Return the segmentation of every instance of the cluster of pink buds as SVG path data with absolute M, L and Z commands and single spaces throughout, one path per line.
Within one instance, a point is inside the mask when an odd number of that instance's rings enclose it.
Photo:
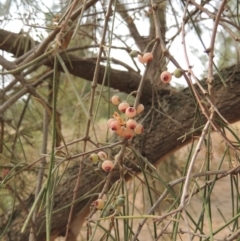
M 115 95 L 111 97 L 111 101 L 113 105 L 117 105 L 120 112 L 120 113 L 124 113 L 124 118 L 122 118 L 120 114 L 118 112 L 114 112 L 113 117 L 108 120 L 107 123 L 108 128 L 115 132 L 115 133 L 121 137 L 128 139 L 132 138 L 135 134 L 140 134 L 144 131 L 142 124 L 137 122 L 134 118 L 134 117 L 143 112 L 144 108 L 143 104 L 139 104 L 136 109 L 133 107 L 127 102 L 121 102 L 119 96 Z
M 100 169 L 101 167 L 104 171 L 109 172 L 113 169 L 114 164 L 113 161 L 109 160 L 108 161 L 108 156 L 106 152 L 102 151 L 100 151 L 96 154 L 97 153 L 93 153 L 89 156 L 89 160 L 92 164 L 96 165 L 97 163 Z

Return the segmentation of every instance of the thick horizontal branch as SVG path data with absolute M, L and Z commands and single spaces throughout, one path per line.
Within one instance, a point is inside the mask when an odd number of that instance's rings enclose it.
M 140 74 L 130 69 L 125 71 L 112 68 L 107 69 L 110 73 L 110 84 L 108 79 L 105 80 L 104 84 L 111 87 L 123 92 L 130 93 L 138 88 L 139 83 L 141 78 Z M 0 29 L 0 43 L 1 41 L 0 49 L 11 53 L 15 56 L 26 54 L 26 50 L 31 51 L 31 47 L 35 46 L 37 44 L 36 41 L 33 45 L 33 41 L 27 36 L 22 34 L 18 34 L 12 33 L 8 31 Z M 83 59 L 77 57 L 73 55 L 66 52 L 61 52 L 61 56 L 70 74 L 87 80 L 92 81 L 95 67 L 95 62 L 91 60 Z M 142 94 L 145 99 L 151 97 L 152 91 L 152 87 L 149 81 L 146 84 Z M 107 67 L 101 64 L 98 79 L 98 83 L 102 84 L 104 80 L 105 72 Z M 44 64 L 52 68 L 54 67 L 53 56 L 49 58 L 49 61 L 45 61 Z M 60 65 L 59 71 L 63 71 Z
M 137 90 L 139 83 L 141 79 L 141 75 L 134 71 L 129 69 L 128 71 L 119 70 L 111 68 L 106 70 L 107 66 L 101 65 L 99 71 L 98 80 L 98 84 L 102 84 L 104 81 L 104 85 L 118 90 L 122 92 L 129 93 Z M 68 55 L 62 54 L 62 58 L 67 66 L 68 70 L 72 75 L 80 77 L 87 80 L 92 81 L 95 68 L 95 61 L 81 59 L 72 55 Z M 142 95 L 145 99 L 151 97 L 152 93 L 152 86 L 149 80 L 145 86 Z M 105 73 L 105 71 L 109 71 L 110 75 L 110 80 L 108 77 L 104 80 Z M 48 62 L 47 65 L 53 68 L 53 62 Z M 63 71 L 61 67 L 60 66 L 60 70 Z
M 24 34 L 20 32 L 19 34 L 10 32 L 6 30 L 2 29 L 0 29 L 0 49 L 12 54 L 16 57 L 20 56 L 24 54 L 30 50 L 39 43 L 34 41 L 33 40 L 28 34 Z

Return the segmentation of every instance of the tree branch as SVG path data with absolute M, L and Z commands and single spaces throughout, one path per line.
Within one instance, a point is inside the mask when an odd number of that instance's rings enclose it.
M 61 52 L 61 56 L 65 63 L 68 69 L 71 74 L 87 80 L 92 81 L 95 67 L 95 61 L 86 59 L 82 59 L 70 54 L 66 52 Z M 137 89 L 141 76 L 141 75 L 134 71 L 129 69 L 128 71 L 121 71 L 116 69 L 110 68 L 111 78 L 111 87 L 123 92 L 130 93 Z M 29 49 L 23 48 L 25 47 L 21 45 L 30 38 L 24 35 L 19 36 L 19 34 L 12 33 L 8 31 L 0 29 L 0 43 L 1 41 L 0 49 L 11 53 L 16 56 L 24 55 L 26 50 L 31 51 L 31 46 L 35 45 L 28 45 Z M 147 82 L 143 91 L 144 98 L 148 98 L 151 97 L 152 91 L 152 87 L 150 83 L 151 82 Z M 104 79 L 105 66 L 101 64 L 99 72 L 98 83 L 101 85 Z M 44 62 L 44 64 L 52 68 L 53 68 L 53 56 L 49 58 L 49 60 Z M 64 71 L 60 66 L 59 71 Z M 16 46 L 13 48 L 10 46 Z M 37 44 L 37 42 L 34 43 Z
M 134 25 L 134 21 L 132 18 L 128 13 L 127 9 L 125 8 L 124 4 L 123 4 L 119 1 L 117 1 L 116 8 L 116 10 L 120 15 L 125 22 L 128 28 L 131 35 L 139 49 L 143 52 L 149 39 L 141 36 L 140 35 L 135 24 Z

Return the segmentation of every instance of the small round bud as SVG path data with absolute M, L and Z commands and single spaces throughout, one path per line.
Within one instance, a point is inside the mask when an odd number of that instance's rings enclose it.
M 169 83 L 171 81 L 172 77 L 171 73 L 167 72 L 169 71 L 165 71 L 161 73 L 160 78 L 163 83 Z
M 98 210 L 102 210 L 103 209 L 105 205 L 105 201 L 102 199 L 96 199 L 98 200 L 94 201 L 92 205 L 94 205 Z
M 114 163 L 110 160 L 105 160 L 102 164 L 102 169 L 107 172 L 109 172 L 113 169 Z
M 100 159 L 102 160 L 106 160 L 108 156 L 107 155 L 104 151 L 99 151 L 97 154 Z
M 111 103 L 114 105 L 119 105 L 121 101 L 119 96 L 115 95 L 114 94 L 111 98 Z
M 111 122 L 109 128 L 114 131 L 118 131 L 121 127 L 121 126 L 117 120 L 115 120 Z
M 103 213 L 103 217 L 106 217 L 111 215 L 114 214 L 115 210 L 115 206 L 111 204 L 107 206 Z
M 126 128 L 122 126 L 121 127 L 120 129 L 116 131 L 116 134 L 121 137 L 122 137 L 124 132 Z
M 132 50 L 129 54 L 130 56 L 134 58 L 138 56 L 138 51 L 136 50 Z
M 135 128 L 137 124 L 137 122 L 133 119 L 129 119 L 126 123 L 126 127 L 129 129 L 135 129 Z
M 126 128 L 123 132 L 122 136 L 126 139 L 131 139 L 134 135 L 134 131 L 131 129 Z
M 143 64 L 145 63 L 143 59 L 143 56 L 139 54 L 137 57 L 138 57 L 138 61 Z
M 142 56 L 142 58 L 144 62 L 144 63 L 148 63 L 152 61 L 153 57 L 153 54 L 150 52 L 146 53 Z
M 136 116 L 137 113 L 135 108 L 133 107 L 128 107 L 125 112 L 125 113 L 128 118 L 132 118 Z
M 173 73 L 174 77 L 178 78 L 182 77 L 183 73 L 181 69 L 177 68 L 178 69 L 175 69 Z
M 138 123 L 134 130 L 135 134 L 141 134 L 144 130 L 143 125 L 140 123 Z
M 125 198 L 117 198 L 115 202 L 116 206 L 123 206 L 125 203 Z
M 123 112 L 124 114 L 126 110 L 130 105 L 126 102 L 123 102 L 119 104 L 118 107 L 119 111 Z
M 99 156 L 97 154 L 93 153 L 89 156 L 89 160 L 90 160 L 92 164 L 97 164 L 99 161 Z
M 116 121 L 115 120 L 114 118 L 110 118 L 109 120 L 108 118 L 107 125 L 110 129 L 110 125 L 112 121 Z
M 111 204 L 107 206 L 106 209 L 106 210 L 110 212 L 110 214 L 113 214 L 115 210 L 115 206 Z
M 136 108 L 137 114 L 138 114 L 142 113 L 144 109 L 144 105 L 142 104 L 138 104 L 137 109 Z

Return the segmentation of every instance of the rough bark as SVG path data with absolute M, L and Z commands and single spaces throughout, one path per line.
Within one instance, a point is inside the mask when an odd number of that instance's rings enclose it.
M 151 109 L 151 113 L 144 122 L 145 130 L 144 134 L 134 139 L 130 142 L 138 151 L 152 163 L 155 164 L 161 160 L 163 160 L 165 156 L 184 145 L 191 139 L 192 135 L 187 135 L 184 141 L 178 140 L 179 137 L 206 122 L 206 118 L 202 114 L 201 123 L 195 119 L 196 109 L 196 105 L 188 88 L 178 92 L 171 90 L 158 90 L 158 97 L 163 108 L 158 108 L 157 99 L 155 99 L 156 110 L 151 107 L 152 103 L 151 94 L 152 88 L 149 81 L 147 82 L 144 95 L 141 101 L 146 107 L 145 114 Z M 220 112 L 230 123 L 240 119 L 240 71 L 239 66 L 233 66 L 221 71 L 222 75 L 228 86 L 225 88 L 217 76 L 214 80 L 214 84 L 216 104 Z M 15 207 L 14 213 L 0 217 L 0 234 L 6 227 L 6 240 L 11 241 L 26 241 L 29 234 L 29 228 L 23 233 L 19 232 L 26 217 L 26 215 L 21 205 Z M 65 171 L 64 178 L 56 188 L 54 199 L 54 211 L 60 208 L 70 204 L 72 200 L 72 191 L 75 185 L 78 170 L 74 167 L 70 167 Z M 122 71 L 112 70 L 111 75 L 111 86 L 119 89 L 128 93 L 135 89 L 140 76 L 136 73 L 129 71 Z M 84 165 L 82 173 L 81 184 L 77 192 L 77 199 L 82 197 L 88 192 L 96 193 L 100 190 L 92 190 L 101 180 L 105 180 L 103 176 L 96 172 L 89 169 L 89 167 Z M 68 67 L 69 71 L 73 74 L 91 81 L 94 68 L 94 62 L 80 60 L 72 55 L 71 61 L 74 67 L 72 68 Z M 64 234 L 68 218 L 69 206 L 59 212 L 53 213 L 52 224 L 52 232 L 55 232 Z M 44 210 L 39 215 L 36 227 L 39 228 L 38 241 L 43 241 L 45 236 L 44 215 Z M 87 198 L 76 203 L 74 207 L 74 215 L 77 215 L 84 207 L 88 203 L 89 199 Z M 29 209 L 33 201 L 31 197 L 25 201 L 25 206 Z M 119 74 L 127 77 L 116 83 L 114 78 L 119 78 Z M 135 171 L 140 171 L 135 165 L 130 166 Z M 104 73 L 100 71 L 99 83 L 101 83 L 101 77 Z M 119 178 L 117 172 L 113 179 Z M 51 67 L 51 60 L 47 64 Z M 158 111 L 165 112 L 161 115 Z M 128 166 L 130 163 L 124 163 Z

